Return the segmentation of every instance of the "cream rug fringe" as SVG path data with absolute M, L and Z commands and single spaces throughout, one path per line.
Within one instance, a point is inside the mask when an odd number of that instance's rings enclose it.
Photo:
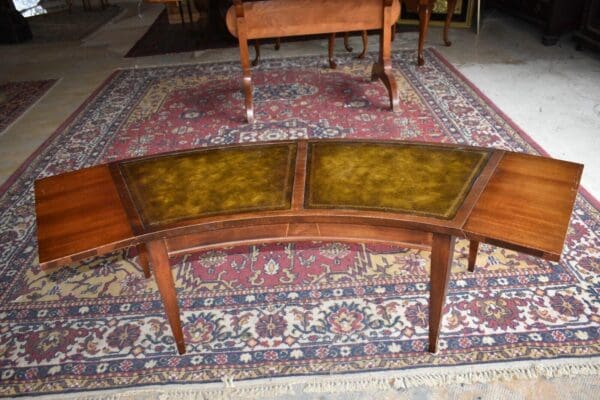
M 479 364 L 451 367 L 416 368 L 411 370 L 364 373 L 333 374 L 325 376 L 289 377 L 242 381 L 236 383 L 231 377 L 223 377 L 221 383 L 198 384 L 173 384 L 121 389 L 42 396 L 36 399 L 95 400 L 136 400 L 141 399 L 172 400 L 203 400 L 266 399 L 272 397 L 305 393 L 332 393 L 401 390 L 414 387 L 486 383 L 497 381 L 549 378 L 584 375 L 598 375 L 600 380 L 600 357 L 580 359 L 564 359 L 537 361 L 523 361 L 507 363 Z

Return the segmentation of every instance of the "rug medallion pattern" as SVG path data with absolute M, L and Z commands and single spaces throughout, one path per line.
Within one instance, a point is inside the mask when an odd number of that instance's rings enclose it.
M 560 264 L 548 262 L 496 247 L 482 244 L 475 273 L 466 272 L 467 242 L 458 240 L 438 354 L 427 353 L 429 252 L 391 246 L 354 243 L 308 242 L 221 248 L 180 257 L 172 261 L 188 352 L 178 356 L 154 281 L 144 279 L 133 248 L 47 273 L 38 268 L 33 199 L 33 179 L 114 160 L 200 146 L 299 138 L 374 138 L 459 143 L 533 153 L 537 150 L 506 120 L 435 53 L 428 50 L 426 66 L 415 68 L 413 52 L 396 52 L 393 62 L 400 88 L 401 108 L 398 113 L 388 112 L 385 87 L 369 80 L 371 61 L 340 57 L 337 71 L 327 70 L 325 57 L 306 57 L 265 61 L 254 71 L 256 124 L 245 124 L 238 62 L 117 71 L 5 189 L 0 200 L 0 383 L 4 395 L 48 393 L 161 383 L 220 381 L 224 377 L 236 379 L 397 369 L 508 361 L 594 356 L 600 355 L 600 215 L 588 200 L 579 195 Z

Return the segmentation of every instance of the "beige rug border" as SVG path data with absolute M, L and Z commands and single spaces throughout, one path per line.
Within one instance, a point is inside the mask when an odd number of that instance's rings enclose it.
M 167 400 L 208 399 L 212 400 L 253 399 L 264 399 L 277 396 L 322 393 L 337 393 L 371 391 L 392 391 L 424 386 L 431 387 L 459 384 L 473 384 L 512 380 L 535 379 L 547 379 L 571 376 L 597 375 L 600 381 L 600 357 L 586 357 L 584 358 L 562 358 L 550 360 L 505 362 L 501 363 L 477 364 L 448 367 L 428 367 L 397 371 L 386 371 L 273 378 L 269 378 L 241 381 L 235 381 L 229 377 L 223 376 L 222 382 L 202 384 L 180 384 L 152 385 L 117 389 L 36 396 L 36 399 L 51 400 L 59 399 L 70 400 L 108 400 L 153 399 Z

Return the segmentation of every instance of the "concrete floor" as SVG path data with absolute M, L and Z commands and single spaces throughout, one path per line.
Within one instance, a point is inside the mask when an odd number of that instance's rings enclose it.
M 451 31 L 452 47 L 443 47 L 440 28 L 431 28 L 427 45 L 437 47 L 445 57 L 554 157 L 585 163 L 583 184 L 596 198 L 600 197 L 600 56 L 589 52 L 576 52 L 570 38 L 563 38 L 557 46 L 545 47 L 540 44 L 541 33 L 534 27 L 493 11 L 486 15 L 479 37 L 469 30 L 457 29 Z M 4 182 L 19 166 L 108 76 L 115 68 L 238 60 L 237 48 L 131 59 L 122 58 L 162 10 L 160 6 L 142 4 L 139 12 L 136 3 L 123 3 L 125 10 L 121 15 L 82 42 L 77 41 L 42 45 L 26 44 L 0 47 L 0 81 L 30 80 L 69 77 L 59 81 L 48 94 L 0 136 L 0 182 Z M 570 390 L 590 383 L 589 378 L 574 377 L 551 380 L 524 381 L 478 385 L 455 385 L 433 390 L 420 388 L 405 391 L 356 393 L 342 398 L 470 398 L 509 398 L 513 399 L 579 397 Z M 263 58 L 326 53 L 326 43 L 321 41 L 286 44 L 277 54 L 268 46 L 263 46 Z M 402 33 L 394 43 L 397 48 L 415 48 L 416 33 Z M 313 396 L 305 394 L 292 398 L 339 399 L 341 394 L 321 394 Z

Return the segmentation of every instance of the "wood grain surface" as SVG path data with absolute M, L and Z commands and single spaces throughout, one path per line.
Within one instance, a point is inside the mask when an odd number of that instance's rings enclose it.
M 583 165 L 531 155 L 506 152 L 504 156 L 473 209 L 463 229 L 466 235 L 472 239 L 522 251 L 551 260 L 559 260 L 583 169 Z
M 134 238 L 128 218 L 122 205 L 108 166 L 102 165 L 43 179 L 35 182 L 35 194 L 38 235 L 39 259 L 42 268 L 67 264 L 90 256 L 109 252 L 117 248 L 128 246 Z

